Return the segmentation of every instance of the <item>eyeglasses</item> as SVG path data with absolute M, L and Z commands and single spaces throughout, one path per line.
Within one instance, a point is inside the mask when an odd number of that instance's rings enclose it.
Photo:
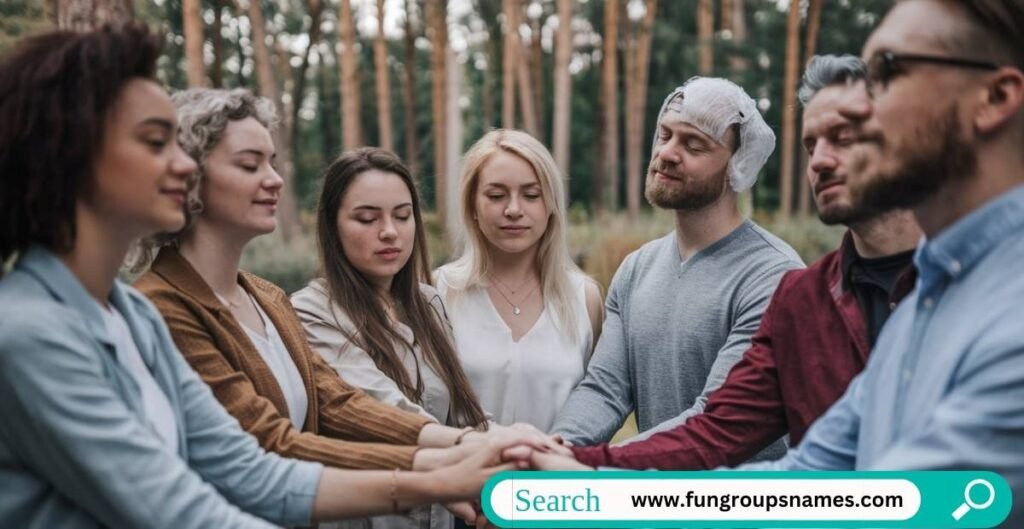
M 880 52 L 872 56 L 865 65 L 868 94 L 873 98 L 879 89 L 885 89 L 892 78 L 906 71 L 902 64 L 913 62 L 933 64 L 943 66 L 988 70 L 997 70 L 1000 66 L 994 63 L 970 59 L 940 56 L 936 56 L 917 54 L 902 54 L 890 52 Z

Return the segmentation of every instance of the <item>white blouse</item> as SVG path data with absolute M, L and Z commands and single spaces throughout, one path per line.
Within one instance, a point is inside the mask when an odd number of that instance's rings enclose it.
M 179 446 L 178 426 L 174 410 L 167 396 L 159 386 L 143 359 L 124 317 L 115 309 L 97 304 L 100 308 L 110 337 L 115 347 L 117 360 L 133 377 L 140 391 L 143 411 L 146 419 L 152 429 L 163 442 L 170 452 L 177 454 Z
M 289 353 L 272 321 L 256 300 L 251 300 L 264 324 L 266 337 L 244 325 L 241 325 L 273 374 L 284 396 L 288 409 L 290 419 L 297 431 L 302 431 L 308 408 L 308 397 L 305 385 L 294 361 Z
M 580 343 L 572 344 L 567 334 L 560 331 L 552 303 L 546 301 L 542 314 L 534 325 L 518 342 L 513 340 L 511 331 L 498 312 L 484 288 L 476 287 L 460 294 L 456 300 L 450 294 L 443 267 L 437 275 L 437 287 L 448 308 L 454 331 L 456 345 L 465 371 L 484 408 L 498 424 L 507 425 L 519 422 L 529 423 L 543 431 L 548 431 L 573 388 L 583 377 L 592 350 L 593 332 L 586 306 L 585 276 L 576 272 L 571 278 L 572 291 L 576 294 L 575 320 Z

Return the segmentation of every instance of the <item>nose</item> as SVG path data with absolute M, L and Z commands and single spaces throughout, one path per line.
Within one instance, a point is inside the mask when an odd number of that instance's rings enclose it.
M 266 189 L 273 191 L 278 191 L 283 187 L 284 181 L 276 169 L 271 166 L 269 175 L 268 175 L 262 180 L 261 185 Z
M 505 216 L 514 219 L 522 217 L 522 211 L 519 204 L 519 198 L 513 194 L 504 212 Z
M 655 149 L 654 156 L 655 159 L 659 160 L 665 164 L 674 165 L 681 163 L 681 157 L 672 147 L 671 143 L 666 143 Z
M 819 141 L 812 154 L 809 160 L 808 165 L 810 172 L 815 175 L 829 171 L 834 171 L 838 163 L 832 148 L 825 142 Z
M 171 173 L 176 176 L 183 178 L 188 178 L 195 174 L 198 168 L 196 161 L 191 158 L 179 145 L 175 144 L 175 151 L 170 161 L 169 168 Z
M 397 238 L 397 231 L 393 219 L 389 216 L 385 216 L 383 219 L 383 224 L 381 225 L 381 229 L 378 235 L 381 241 L 390 241 Z
M 844 95 L 837 110 L 840 115 L 847 119 L 858 122 L 863 121 L 869 118 L 873 110 L 872 100 L 868 92 L 867 83 L 862 80 L 851 85 Z

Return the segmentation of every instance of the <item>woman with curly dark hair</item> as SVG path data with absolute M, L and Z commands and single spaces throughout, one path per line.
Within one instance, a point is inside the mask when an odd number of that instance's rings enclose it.
M 86 33 L 56 32 L 28 39 L 0 63 L 0 261 L 17 258 L 13 271 L 0 281 L 0 431 L 0 527 L 122 528 L 137 527 L 272 527 L 270 523 L 290 525 L 398 511 L 416 505 L 473 498 L 490 474 L 513 465 L 498 463 L 503 450 L 517 441 L 491 442 L 459 464 L 430 472 L 344 471 L 267 454 L 221 406 L 181 356 L 159 314 L 141 294 L 115 279 L 129 247 L 139 238 L 179 230 L 185 225 L 186 199 L 196 163 L 178 146 L 176 108 L 153 76 L 162 38 L 139 25 Z

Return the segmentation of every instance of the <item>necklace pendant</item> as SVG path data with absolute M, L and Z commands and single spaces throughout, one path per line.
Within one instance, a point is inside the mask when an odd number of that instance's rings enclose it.
M 517 306 L 513 306 L 513 314 L 515 315 L 519 315 L 521 312 L 520 308 Z

